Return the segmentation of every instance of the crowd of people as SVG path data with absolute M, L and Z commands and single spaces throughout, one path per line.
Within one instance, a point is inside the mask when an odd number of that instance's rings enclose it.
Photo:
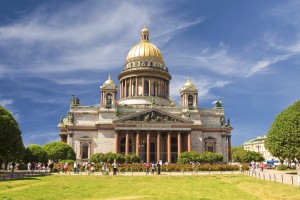
M 149 162 L 147 162 L 145 166 L 146 172 L 146 174 L 149 174 L 150 172 L 150 165 L 151 167 L 151 173 L 153 176 L 156 170 L 157 174 L 158 175 L 159 175 L 161 171 L 161 165 L 159 161 L 157 163 L 153 162 L 152 161 L 151 166 Z
M 250 162 L 252 172 L 255 173 L 255 170 L 258 169 L 262 172 L 264 171 L 265 165 L 263 161 L 259 162 L 255 162 L 253 159 L 251 163 Z

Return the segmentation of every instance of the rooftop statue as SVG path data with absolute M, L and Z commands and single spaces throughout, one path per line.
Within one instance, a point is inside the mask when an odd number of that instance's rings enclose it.
M 211 104 L 214 104 L 215 108 L 220 109 L 222 109 L 223 108 L 221 99 L 217 100 L 219 101 L 215 101 Z
M 72 95 L 71 104 L 71 106 L 80 106 L 80 99 L 79 98 L 75 98 L 75 95 Z

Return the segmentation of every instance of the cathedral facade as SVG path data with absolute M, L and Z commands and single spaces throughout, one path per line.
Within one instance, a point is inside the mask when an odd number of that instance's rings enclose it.
M 118 76 L 120 82 L 119 89 L 109 75 L 108 78 L 100 88 L 100 106 L 82 106 L 78 98 L 73 97 L 69 111 L 66 117 L 62 118 L 58 127 L 60 131 L 60 140 L 70 145 L 74 150 L 79 161 L 86 161 L 93 153 L 106 153 L 111 152 L 125 154 L 136 154 L 145 162 L 158 161 L 175 162 L 182 152 L 191 151 L 201 152 L 208 151 L 222 154 L 224 163 L 231 160 L 231 127 L 229 122 L 225 123 L 225 116 L 221 101 L 216 101 L 214 108 L 198 108 L 198 89 L 189 79 L 180 89 L 180 105 L 176 105 L 170 97 L 170 81 L 172 77 L 169 73 L 159 49 L 149 41 L 149 31 L 145 26 L 141 31 L 141 41 L 131 48 L 127 56 L 124 68 Z M 119 92 L 119 101 L 117 98 Z

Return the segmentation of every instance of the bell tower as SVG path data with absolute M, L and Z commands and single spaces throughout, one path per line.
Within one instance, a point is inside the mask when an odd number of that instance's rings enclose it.
M 116 105 L 117 101 L 117 93 L 118 89 L 115 84 L 113 80 L 111 80 L 111 77 L 109 73 L 108 79 L 100 88 L 101 94 L 101 98 L 100 105 L 105 106 L 107 107 L 105 108 L 111 108 L 111 107 Z
M 188 77 L 188 79 L 186 83 L 184 85 L 180 90 L 181 102 L 181 107 L 186 107 L 190 109 L 197 108 L 198 106 L 198 90 L 194 84 L 190 81 L 190 77 Z

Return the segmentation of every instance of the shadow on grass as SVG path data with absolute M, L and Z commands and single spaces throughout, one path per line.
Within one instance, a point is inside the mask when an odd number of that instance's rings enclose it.
M 39 175 L 35 175 L 20 177 L 14 177 L 12 180 L 10 176 L 6 176 L 6 179 L 5 180 L 1 179 L 0 182 L 3 181 L 15 181 L 19 180 L 17 181 L 22 180 L 41 180 L 41 177 L 51 176 L 53 174 L 43 174 Z
M 297 172 L 289 172 L 287 173 L 284 174 L 294 175 L 297 175 Z

